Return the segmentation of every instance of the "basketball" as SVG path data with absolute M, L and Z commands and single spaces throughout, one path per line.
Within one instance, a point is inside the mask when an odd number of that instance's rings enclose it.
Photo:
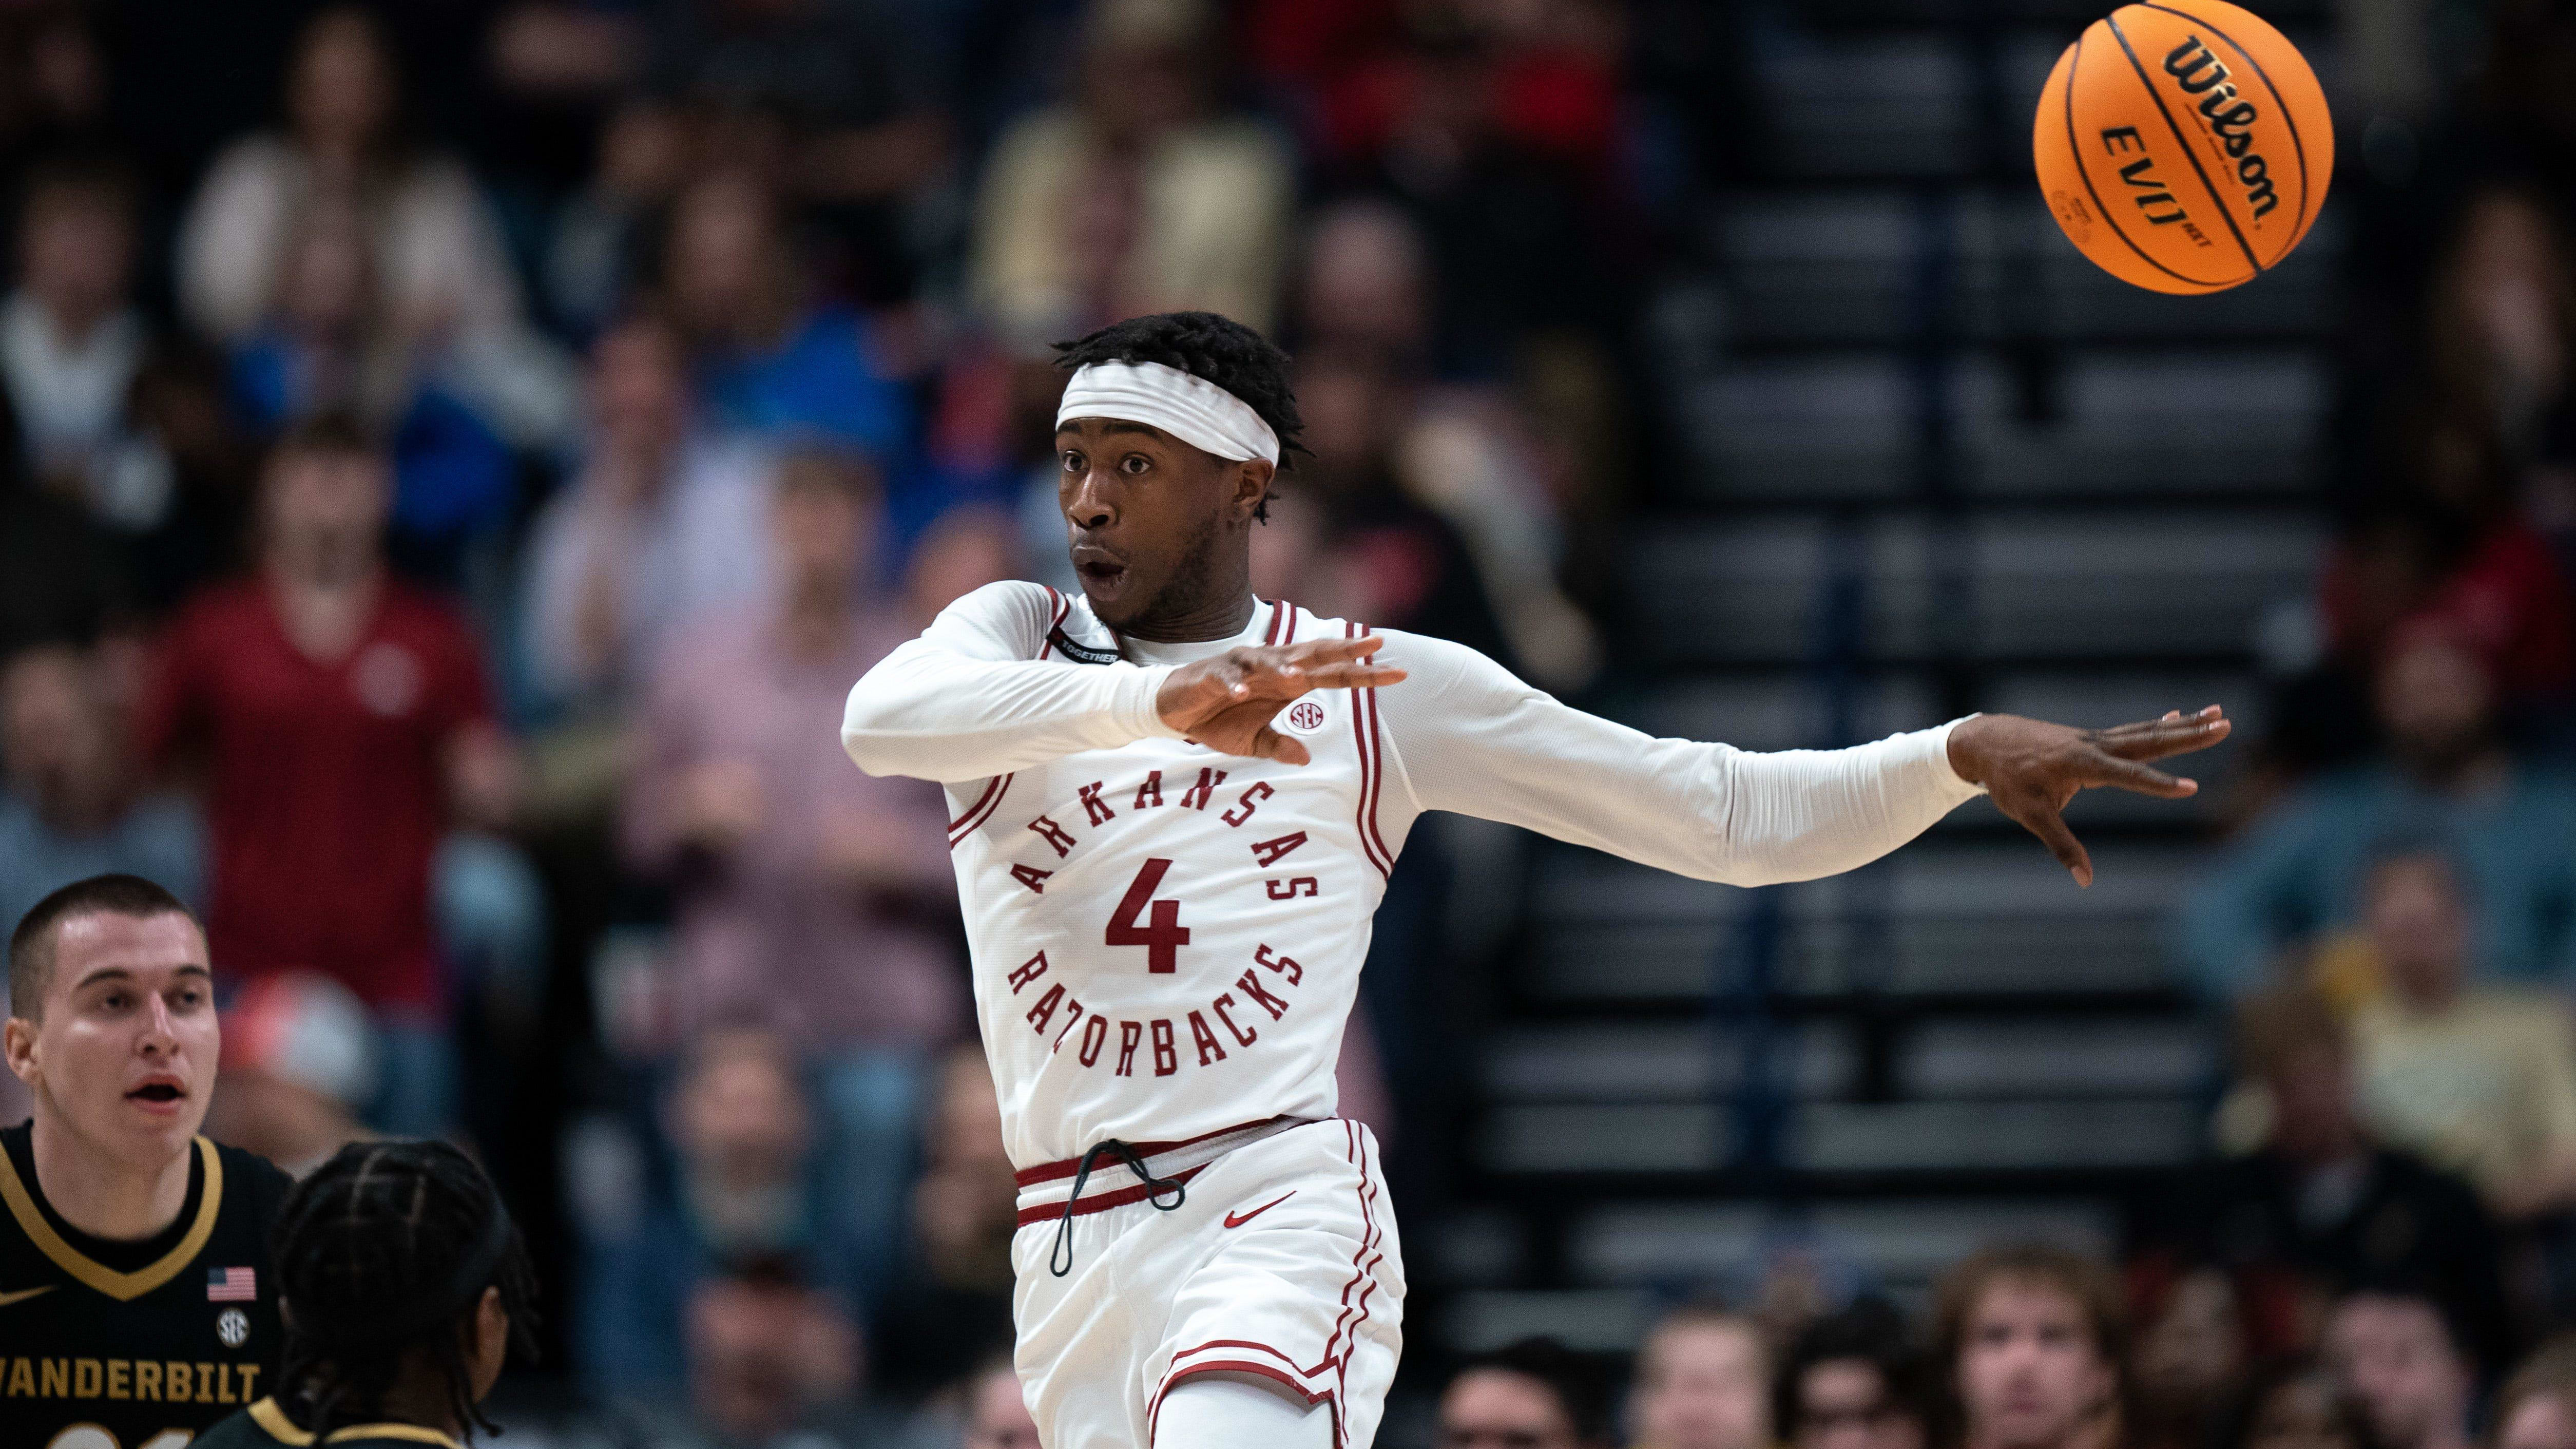
M 2299 51 L 2268 22 L 2224 0 L 2157 0 L 2124 6 L 2090 26 L 2058 59 L 2043 89 L 2034 123 L 2034 155 L 2039 185 L 2060 228 L 2091 261 L 2124 281 L 2159 292 L 2196 295 L 2248 283 L 2289 255 L 2313 224 L 2329 186 L 2334 144 L 2328 107 L 2313 73 Z

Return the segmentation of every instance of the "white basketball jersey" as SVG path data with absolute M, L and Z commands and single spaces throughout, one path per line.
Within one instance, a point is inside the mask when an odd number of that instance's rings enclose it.
M 1304 766 L 1224 755 L 1186 740 L 1157 738 L 1077 753 L 975 784 L 951 784 L 953 853 L 969 930 L 980 1025 L 996 1078 L 1015 1162 L 1068 1159 L 1099 1140 L 1174 1141 L 1280 1115 L 1319 1118 L 1335 1115 L 1335 1064 L 1395 848 L 1369 822 L 1383 754 L 1373 740 L 1374 691 L 1327 691 L 1293 701 L 1275 721 L 1313 756 Z M 1059 597 L 1042 657 L 1135 669 L 1083 602 Z M 1283 603 L 1264 603 L 1242 643 L 1282 643 L 1361 632 Z
M 1158 719 L 1158 689 L 1173 669 L 1231 648 L 1360 635 L 1361 626 L 1258 599 L 1237 638 L 1178 645 L 1118 638 L 1079 600 L 1029 583 L 1003 583 L 968 594 L 854 685 L 842 725 L 844 749 L 865 770 L 942 781 L 952 804 L 951 844 L 970 941 L 979 1023 L 994 1070 L 1009 1151 L 1023 1172 L 1076 1157 L 1101 1140 L 1174 1144 L 1272 1118 L 1333 1116 L 1337 1057 L 1379 901 L 1411 822 L 1428 809 L 1479 815 L 1695 877 L 1750 886 L 1852 869 L 1898 846 L 1977 791 L 1949 768 L 1946 725 L 1840 751 L 1739 752 L 1728 745 L 1652 737 L 1563 705 L 1469 648 L 1390 630 L 1376 659 L 1410 676 L 1381 690 L 1316 690 L 1288 704 L 1274 722 L 1313 756 L 1304 766 L 1226 755 L 1178 737 Z

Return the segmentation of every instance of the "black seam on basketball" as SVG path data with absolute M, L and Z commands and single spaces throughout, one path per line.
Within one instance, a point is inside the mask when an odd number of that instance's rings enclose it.
M 2313 219 L 2308 212 L 2314 196 L 2309 182 L 2302 138 L 2294 116 L 2259 60 L 2224 30 L 2201 17 L 2147 0 L 2134 0 L 2146 8 L 2178 16 L 2203 26 L 2233 48 L 2263 81 L 2276 103 L 2276 110 L 2290 134 L 2299 166 L 2302 203 L 2300 219 L 2281 255 L 2296 247 Z
M 2083 149 L 2078 141 L 2072 114 L 2072 99 L 2080 64 L 2084 35 L 2080 32 L 2068 56 L 2064 102 L 2065 124 L 2070 156 L 2088 193 L 2092 197 L 2097 213 L 2117 236 L 2145 263 L 2168 276 L 2189 286 L 2222 289 L 2226 283 L 2206 283 L 2182 274 L 2160 262 L 2126 234 L 2090 177 Z
M 2263 269 L 2215 186 L 2211 183 L 2191 141 L 2181 130 L 2113 15 L 2106 16 L 2103 21 L 2110 29 L 2152 100 L 2164 118 L 2204 189 L 2243 252 L 2254 275 L 2259 275 Z

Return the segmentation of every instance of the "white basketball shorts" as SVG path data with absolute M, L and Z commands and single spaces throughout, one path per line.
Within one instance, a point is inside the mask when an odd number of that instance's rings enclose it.
M 1046 1449 L 1151 1449 L 1157 1411 L 1174 1384 L 1202 1371 L 1256 1375 L 1329 1412 L 1336 1449 L 1366 1449 L 1374 1439 L 1400 1352 L 1404 1281 L 1398 1238 L 1373 1137 L 1364 1124 L 1332 1120 L 1256 1124 L 1188 1142 L 1140 1145 L 1149 1172 L 1184 1184 L 1187 1198 L 1171 1212 L 1154 1208 L 1128 1166 L 1098 1157 L 1071 1219 L 1069 1253 L 1055 1252 L 1072 1166 L 1065 1163 L 1022 1173 L 1020 1226 L 1014 1241 L 1017 1372 Z M 1063 1277 L 1051 1272 L 1050 1257 L 1071 1267 Z

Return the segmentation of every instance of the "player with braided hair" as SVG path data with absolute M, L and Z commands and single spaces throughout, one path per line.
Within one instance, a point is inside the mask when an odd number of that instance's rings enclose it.
M 273 1249 L 288 1328 L 274 1394 L 211 1429 L 198 1442 L 202 1449 L 274 1449 L 281 1445 L 470 1444 L 475 1430 L 494 1431 L 478 1409 L 513 1346 L 531 1356 L 534 1276 L 523 1241 L 492 1183 L 470 1157 L 436 1140 L 350 1144 L 294 1188 L 280 1210 Z

